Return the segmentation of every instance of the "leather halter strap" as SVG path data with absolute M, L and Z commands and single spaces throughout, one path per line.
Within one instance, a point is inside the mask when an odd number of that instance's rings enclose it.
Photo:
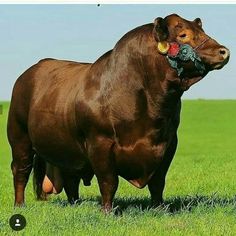
M 205 43 L 211 39 L 209 36 L 208 38 L 207 38 L 204 40 L 198 45 L 194 48 L 193 48 L 195 51 L 199 49 L 197 48 L 199 48 L 205 44 Z

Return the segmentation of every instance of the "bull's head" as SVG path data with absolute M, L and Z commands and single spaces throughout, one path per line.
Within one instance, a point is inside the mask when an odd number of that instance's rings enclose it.
M 168 16 L 164 19 L 159 17 L 154 21 L 154 28 L 153 32 L 156 40 L 159 45 L 159 49 L 162 54 L 166 55 L 172 67 L 175 68 L 180 76 L 190 78 L 198 76 L 204 77 L 209 71 L 216 69 L 220 69 L 228 62 L 230 53 L 228 49 L 218 43 L 213 39 L 206 34 L 202 28 L 202 21 L 198 18 L 193 21 L 188 21 L 184 19 L 177 15 L 173 14 Z

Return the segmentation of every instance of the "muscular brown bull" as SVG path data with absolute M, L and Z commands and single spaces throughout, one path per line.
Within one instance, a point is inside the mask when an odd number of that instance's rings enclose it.
M 15 198 L 15 205 L 22 205 L 24 201 L 24 191 L 32 168 L 33 158 L 35 154 L 43 160 L 57 167 L 63 172 L 60 176 L 64 179 L 64 186 L 69 199 L 78 199 L 78 185 L 81 178 L 90 181 L 94 172 L 97 178 L 102 198 L 102 206 L 105 212 L 111 211 L 113 198 L 118 186 L 118 176 L 121 176 L 138 188 L 142 188 L 147 185 L 150 191 L 153 204 L 160 204 L 163 200 L 162 196 L 167 171 L 175 152 L 177 144 L 177 130 L 179 123 L 181 104 L 181 97 L 184 91 L 204 77 L 210 70 L 222 68 L 229 61 L 229 50 L 204 33 L 199 17 L 193 21 L 188 21 L 176 15 L 170 15 L 164 18 L 157 18 L 154 23 L 141 26 L 129 32 L 119 40 L 113 49 L 105 54 L 92 64 L 50 59 L 43 60 L 30 68 L 19 77 L 14 87 L 9 114 L 8 127 L 8 135 L 13 157 L 12 170 L 14 178 Z

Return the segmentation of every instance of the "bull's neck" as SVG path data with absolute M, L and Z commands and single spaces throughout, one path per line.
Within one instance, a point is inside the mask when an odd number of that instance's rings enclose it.
M 123 86 L 126 90 L 128 85 L 137 90 L 144 89 L 150 103 L 154 105 L 153 106 L 161 108 L 163 106 L 167 103 L 174 106 L 178 103 L 183 93 L 183 91 L 180 85 L 180 78 L 178 78 L 176 71 L 170 67 L 166 57 L 158 53 L 156 43 L 153 36 L 149 34 L 136 39 L 131 39 L 130 42 L 126 42 L 126 45 L 119 46 L 113 51 L 111 67 L 119 71 L 117 80 L 120 80 L 119 86 Z M 138 46 L 134 46 L 136 42 Z
M 154 57 L 153 61 L 157 63 L 151 63 L 145 59 L 143 63 L 144 71 L 143 81 L 147 92 L 153 105 L 155 106 L 158 116 L 172 116 L 173 112 L 175 113 L 176 109 L 179 109 L 179 105 L 180 101 L 183 91 L 180 85 L 181 81 L 174 70 L 170 68 L 165 57 L 161 55 L 158 55 L 158 51 L 154 51 L 157 55 L 152 56 Z

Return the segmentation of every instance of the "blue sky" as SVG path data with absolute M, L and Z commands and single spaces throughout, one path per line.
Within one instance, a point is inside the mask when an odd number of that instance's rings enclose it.
M 25 5 L 0 5 L 0 63 L 1 67 L 0 90 L 0 100 L 10 100 L 12 87 L 18 76 L 25 70 L 40 59 L 48 57 L 88 62 L 93 62 L 104 53 L 112 48 L 122 35 L 128 31 L 136 27 L 153 21 L 156 17 L 160 16 L 164 17 L 172 13 L 176 13 L 187 19 L 192 20 L 198 17 L 202 19 L 205 32 L 222 44 L 228 47 L 231 52 L 231 59 L 227 66 L 221 70 L 212 72 L 203 80 L 194 86 L 184 94 L 184 98 L 193 98 L 236 99 L 236 29 L 235 25 L 236 5 L 198 5 L 194 4 L 184 5 L 107 5 L 102 4 L 99 8 L 97 5 L 82 5 L 78 4 L 74 5 Z

